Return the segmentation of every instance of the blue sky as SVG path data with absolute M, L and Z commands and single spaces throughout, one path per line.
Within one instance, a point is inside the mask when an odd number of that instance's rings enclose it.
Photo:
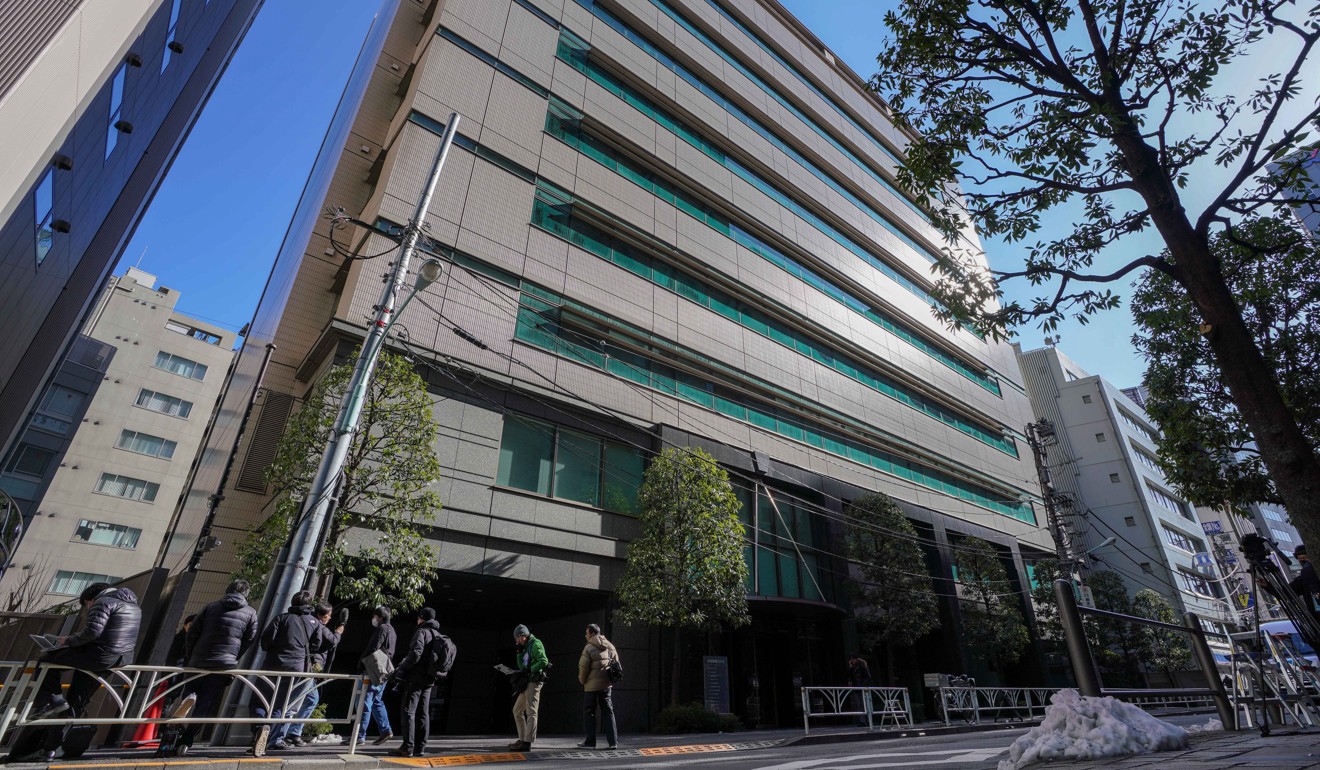
M 250 319 L 319 143 L 378 3 L 367 0 L 268 0 L 127 247 L 118 270 L 136 264 L 181 293 L 180 311 L 236 330 Z M 783 0 L 785 6 L 808 26 L 840 58 L 865 78 L 874 73 L 874 59 L 882 40 L 884 11 L 896 4 L 891 0 Z M 1133 328 L 1126 308 L 1099 315 L 1086 326 L 1071 321 L 1061 327 L 1061 349 L 1087 370 L 1124 387 L 1139 383 L 1144 366 L 1129 343 Z M 1020 262 L 1014 246 L 991 242 L 986 244 L 991 264 L 1005 269 Z M 1040 347 L 1044 334 L 1032 326 L 1018 330 L 1024 348 Z M 1031 292 L 1021 281 L 1008 284 L 1010 294 L 1027 298 Z M 1148 237 L 1130 245 L 1142 254 L 1159 246 Z

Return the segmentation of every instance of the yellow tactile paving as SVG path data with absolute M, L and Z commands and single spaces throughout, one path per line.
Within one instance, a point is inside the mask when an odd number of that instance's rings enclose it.
M 500 753 L 496 754 L 478 754 L 415 758 L 384 759 L 381 761 L 415 767 L 441 767 L 524 761 L 528 759 L 527 755 L 520 753 Z
M 234 760 L 216 759 L 182 760 L 168 761 L 140 761 L 116 763 L 89 763 L 67 764 L 52 764 L 48 766 L 48 770 L 82 770 L 88 768 L 134 767 L 151 766 L 179 766 L 209 764 L 222 762 L 257 763 L 281 763 L 279 758 L 243 758 Z
M 734 747 L 729 744 L 696 744 L 698 745 L 676 746 L 653 748 L 645 748 L 637 749 L 642 756 L 658 756 L 678 754 L 735 751 Z

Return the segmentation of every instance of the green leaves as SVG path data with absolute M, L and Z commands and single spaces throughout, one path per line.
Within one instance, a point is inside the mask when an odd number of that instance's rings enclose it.
M 993 545 L 979 538 L 966 538 L 959 543 L 954 554 L 965 646 L 972 655 L 993 664 L 1006 665 L 1017 660 L 1030 642 L 1018 593 Z
M 711 456 L 698 448 L 668 448 L 651 461 L 638 494 L 642 534 L 628 545 L 628 563 L 615 593 L 621 606 L 614 617 L 625 624 L 646 624 L 664 627 L 714 630 L 723 625 L 741 626 L 749 622 L 745 592 L 747 568 L 743 555 L 743 528 L 738 516 L 741 505 L 725 473 Z
M 360 600 L 364 606 L 388 605 L 399 612 L 421 607 L 434 574 L 437 555 L 424 533 L 442 504 L 431 486 L 440 479 L 440 464 L 433 447 L 438 432 L 425 384 L 405 358 L 382 352 L 366 395 L 360 424 L 346 459 L 320 569 L 324 580 L 334 579 L 334 596 L 341 600 Z M 241 544 L 239 576 L 263 588 L 277 551 L 285 541 L 309 491 L 353 371 L 350 362 L 331 368 L 298 412 L 290 420 L 266 477 L 277 493 L 276 511 Z
M 938 600 L 915 529 L 895 503 L 886 495 L 875 493 L 856 499 L 846 508 L 845 543 L 848 557 L 856 566 L 859 579 L 852 581 L 859 630 L 868 646 L 909 646 L 940 626 Z
M 1187 634 L 1170 630 L 1142 627 L 1148 656 L 1145 661 L 1148 667 L 1169 673 L 1190 668 L 1192 652 Z M 1163 596 L 1150 589 L 1143 589 L 1136 594 L 1133 600 L 1132 614 L 1137 616 L 1172 624 L 1180 624 L 1179 620 L 1169 603 Z

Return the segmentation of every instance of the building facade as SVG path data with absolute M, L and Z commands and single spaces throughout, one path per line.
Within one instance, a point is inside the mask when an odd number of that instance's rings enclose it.
M 210 446 L 234 442 L 265 344 L 277 345 L 212 530 L 227 544 L 204 556 L 193 590 L 194 605 L 221 591 L 242 538 L 264 517 L 270 498 L 261 473 L 286 419 L 332 362 L 344 360 L 365 335 L 389 260 L 345 257 L 387 254 L 415 206 L 451 110 L 462 118 L 429 215 L 426 252 L 445 261 L 445 276 L 407 305 L 387 346 L 412 358 L 427 381 L 440 427 L 443 508 L 432 530 L 441 572 L 431 600 L 458 646 L 491 654 L 461 657 L 440 707 L 451 733 L 502 729 L 508 694 L 488 675 L 489 658 L 512 655 L 511 628 L 524 622 L 546 643 L 557 671 L 572 672 L 584 624 L 599 621 L 629 660 L 629 677 L 615 690 L 622 724 L 637 730 L 654 714 L 668 671 L 669 634 L 612 624 L 613 588 L 625 566 L 628 541 L 638 534 L 636 495 L 648 456 L 670 446 L 704 448 L 726 467 L 744 503 L 752 626 L 684 649 L 696 680 L 704 653 L 727 662 L 727 707 L 752 724 L 798 724 L 801 686 L 843 682 L 847 646 L 854 645 L 842 535 L 847 501 L 876 490 L 897 499 L 917 527 L 941 597 L 944 629 L 906 654 L 903 679 L 920 692 L 921 671 L 973 670 L 993 680 L 1041 678 L 1029 654 L 1012 670 L 989 672 L 960 638 L 950 558 L 965 537 L 996 543 L 1020 598 L 1026 590 L 1025 562 L 1053 549 L 1031 503 L 1035 476 L 1020 433 L 1032 415 L 1011 347 L 943 326 L 930 310 L 937 233 L 893 181 L 907 139 L 888 119 L 885 107 L 794 18 L 770 0 L 451 0 L 389 4 L 348 89 L 247 338 Z M 170 547 L 181 553 L 195 542 L 222 469 L 218 462 L 200 468 Z M 579 692 L 571 673 L 555 674 L 545 692 L 544 729 L 577 729 Z M 331 232 L 319 215 L 324 205 L 341 207 L 369 226 Z
M 1056 488 L 1068 495 L 1080 516 L 1071 516 L 1078 551 L 1088 551 L 1094 568 L 1117 572 L 1124 580 L 1131 594 L 1148 588 L 1166 597 L 1176 612 L 1193 611 L 1219 629 L 1231 616 L 1209 539 L 1193 505 L 1179 498 L 1160 470 L 1157 460 L 1159 430 L 1136 401 L 1098 375 L 1088 373 L 1054 346 L 1019 353 L 1023 376 L 1036 413 L 1054 424 L 1059 443 L 1046 454 Z
M 0 476 L 0 486 L 29 492 L 27 523 L 10 569 L 0 579 L 0 598 L 41 583 L 42 593 L 32 595 L 33 609 L 69 600 L 95 581 L 115 582 L 153 568 L 227 372 L 233 357 L 235 334 L 174 311 L 180 294 L 156 285 L 156 277 L 131 267 L 124 276 L 112 279 L 95 307 L 84 337 L 100 346 L 102 366 L 94 371 L 82 357 L 69 359 L 42 398 Z M 89 371 L 100 375 L 94 385 L 79 388 L 72 376 Z
M 260 5 L 258 0 L 34 0 L 0 5 L 0 24 L 6 43 L 0 50 L 0 139 L 6 149 L 0 170 L 0 321 L 7 333 L 0 340 L 0 454 L 7 452 L 92 306 L 138 220 Z

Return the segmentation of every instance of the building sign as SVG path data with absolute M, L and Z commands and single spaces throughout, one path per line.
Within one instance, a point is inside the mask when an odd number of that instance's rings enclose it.
M 1193 555 L 1193 563 L 1196 570 L 1205 574 L 1214 574 L 1213 557 L 1208 553 L 1204 552 L 1200 552 Z
M 706 708 L 717 713 L 731 713 L 728 670 L 728 658 L 724 656 L 703 656 L 704 704 Z
M 1206 535 L 1217 535 L 1223 532 L 1221 521 L 1213 521 L 1202 522 L 1202 526 L 1203 530 Z

